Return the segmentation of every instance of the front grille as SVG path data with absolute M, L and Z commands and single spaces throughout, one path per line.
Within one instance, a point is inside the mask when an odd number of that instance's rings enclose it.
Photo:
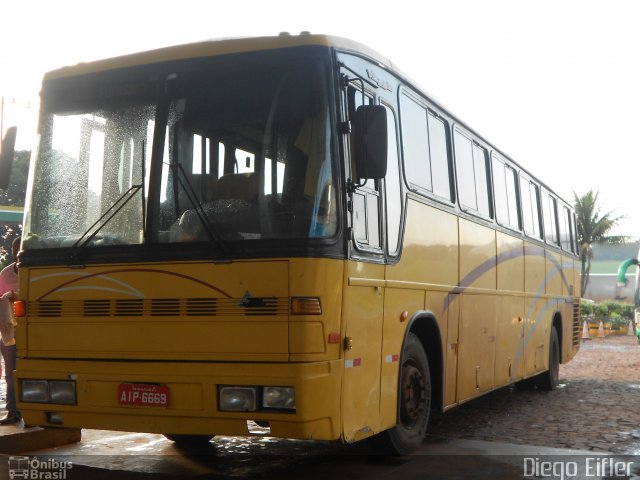
M 84 307 L 83 312 L 85 316 L 108 316 L 112 313 L 110 308 L 111 302 L 108 300 L 85 300 L 84 303 Z M 37 306 L 37 304 L 43 302 L 30 302 L 28 306 L 29 310 L 29 313 L 35 315 L 33 316 L 38 316 L 38 312 L 37 308 L 33 308 Z M 71 302 L 65 302 L 65 304 L 69 304 Z M 32 307 L 32 303 L 35 304 Z
M 199 298 L 186 299 L 186 307 L 188 316 L 213 316 L 217 315 L 217 299 Z
M 104 300 L 100 299 L 53 301 L 29 301 L 27 307 L 29 317 L 175 317 L 179 316 L 194 317 L 241 316 L 264 316 L 287 315 L 289 311 L 289 299 L 273 297 L 244 297 L 235 299 L 198 298 L 172 299 L 126 299 Z
M 144 312 L 144 305 L 142 300 L 130 300 L 115 300 L 115 309 L 114 316 L 142 316 Z
M 39 303 L 39 307 L 38 311 L 40 316 L 45 317 L 57 317 L 61 316 L 63 301 L 43 301 Z
M 153 299 L 151 302 L 151 316 L 179 316 L 181 313 L 181 307 L 179 299 Z

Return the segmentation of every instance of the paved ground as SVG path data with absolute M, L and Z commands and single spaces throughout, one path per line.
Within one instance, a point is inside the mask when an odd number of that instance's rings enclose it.
M 580 351 L 572 361 L 560 367 L 560 388 L 554 392 L 530 391 L 519 391 L 513 388 L 505 388 L 433 418 L 429 430 L 431 439 L 445 438 L 459 438 L 544 446 L 626 454 L 640 454 L 640 347 L 635 337 L 621 336 L 583 341 Z

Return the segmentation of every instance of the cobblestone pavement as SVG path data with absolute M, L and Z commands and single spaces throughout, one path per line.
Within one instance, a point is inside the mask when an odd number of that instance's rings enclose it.
M 573 360 L 560 368 L 560 386 L 556 391 L 548 392 L 533 390 L 521 391 L 509 386 L 463 405 L 444 414 L 432 417 L 428 436 L 433 440 L 444 437 L 482 440 L 628 454 L 640 454 L 640 348 L 635 336 L 613 336 L 602 339 L 583 340 L 580 350 Z

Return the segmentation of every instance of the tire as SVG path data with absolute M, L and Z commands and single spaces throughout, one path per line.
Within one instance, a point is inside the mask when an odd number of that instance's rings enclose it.
M 538 376 L 536 382 L 538 389 L 546 391 L 551 391 L 556 389 L 559 383 L 559 371 L 560 357 L 559 338 L 555 327 L 552 327 L 551 331 L 549 349 L 549 369 Z
M 398 399 L 398 422 L 396 426 L 375 436 L 371 440 L 371 444 L 377 453 L 392 456 L 397 456 L 409 454 L 421 445 L 426 434 L 431 405 L 431 381 L 427 356 L 421 343 L 416 335 L 409 333 L 406 339 L 401 358 Z
M 179 434 L 163 434 L 167 439 L 174 442 L 178 447 L 186 447 L 184 448 L 203 446 L 209 443 L 209 441 L 215 436 L 211 435 Z
M 537 383 L 537 379 L 536 377 L 532 377 L 530 378 L 524 379 L 519 381 L 514 384 L 516 391 L 523 391 L 521 392 L 533 390 L 536 387 Z

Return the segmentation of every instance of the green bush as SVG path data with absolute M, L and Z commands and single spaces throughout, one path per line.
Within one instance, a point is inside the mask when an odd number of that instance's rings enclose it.
M 618 313 L 616 312 L 611 312 L 609 316 L 609 325 L 613 328 L 625 325 L 629 322 Z
M 629 321 L 634 319 L 635 310 L 634 305 L 630 304 L 611 301 L 596 303 L 581 301 L 581 312 L 582 320 L 587 321 L 592 320 L 594 316 L 596 321 L 602 321 L 608 323 L 613 327 L 621 325 L 626 325 Z
M 622 306 L 623 304 L 613 301 L 607 301 L 602 303 L 607 307 L 609 314 L 615 313 L 619 315 L 621 314 Z
M 602 321 L 603 321 L 607 318 L 609 314 L 609 310 L 606 304 L 601 304 L 597 303 L 599 304 L 595 304 L 593 308 L 594 314 L 597 320 Z
M 625 320 L 630 321 L 628 320 L 633 320 L 635 316 L 635 310 L 634 305 L 630 304 L 623 304 L 622 307 L 621 311 L 621 315 Z
M 593 314 L 594 313 L 593 311 L 594 303 L 590 301 L 589 302 L 585 301 L 581 301 L 580 306 L 581 315 L 584 317 L 585 316 L 589 316 Z

